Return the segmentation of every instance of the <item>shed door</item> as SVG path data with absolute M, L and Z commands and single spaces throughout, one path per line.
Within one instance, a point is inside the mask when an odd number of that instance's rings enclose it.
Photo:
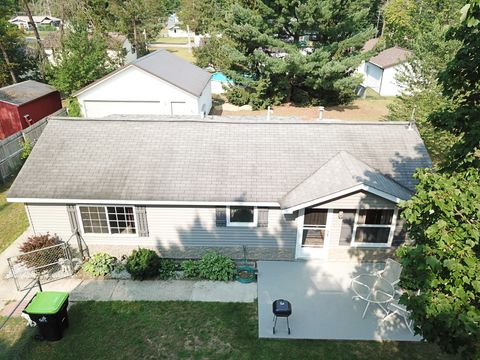
M 185 102 L 171 102 L 171 115 L 188 115 L 187 106 Z

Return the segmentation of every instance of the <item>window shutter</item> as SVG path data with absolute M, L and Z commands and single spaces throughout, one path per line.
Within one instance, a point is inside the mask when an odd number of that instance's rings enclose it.
M 352 239 L 356 210 L 336 210 L 334 213 L 336 217 L 340 211 L 344 212 L 343 213 L 339 245 L 347 246 L 350 245 Z
M 226 207 L 217 207 L 216 210 L 216 226 L 219 227 L 226 227 Z
M 392 246 L 399 246 L 404 243 L 407 239 L 407 235 L 406 222 L 403 218 L 400 218 L 400 211 L 397 216 L 397 221 L 395 225 L 394 234 L 392 242 Z
M 138 226 L 137 232 L 140 237 L 148 237 L 149 235 L 148 222 L 147 223 L 146 207 L 144 206 L 136 206 L 135 209 L 136 216 L 137 222 L 137 228 Z
M 71 228 L 72 233 L 77 233 L 75 232 L 79 231 L 79 221 L 78 219 L 75 205 L 67 205 L 67 211 Z
M 258 208 L 258 222 L 257 226 L 260 227 L 268 227 L 268 209 L 264 208 Z

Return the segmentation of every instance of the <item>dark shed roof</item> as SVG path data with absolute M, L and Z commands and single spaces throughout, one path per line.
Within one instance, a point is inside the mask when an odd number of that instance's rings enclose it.
M 385 49 L 375 56 L 369 59 L 369 63 L 370 62 L 384 69 L 401 63 L 405 62 L 410 54 L 411 52 L 407 50 L 396 46 L 391 48 Z
M 56 91 L 54 87 L 46 84 L 31 80 L 28 80 L 23 82 L 7 86 L 0 89 L 0 101 L 15 105 L 21 105 L 29 102 L 39 98 Z

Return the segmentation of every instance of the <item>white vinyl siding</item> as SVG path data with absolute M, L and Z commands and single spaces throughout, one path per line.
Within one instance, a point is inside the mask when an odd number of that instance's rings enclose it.
M 37 234 L 45 234 L 48 232 L 51 234 L 56 234 L 66 241 L 72 234 L 71 227 L 66 207 L 66 205 L 35 204 L 25 204 L 25 208 L 33 231 Z

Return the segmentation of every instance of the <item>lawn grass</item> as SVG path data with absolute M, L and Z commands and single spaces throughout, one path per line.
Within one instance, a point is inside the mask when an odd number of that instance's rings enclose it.
M 70 326 L 61 342 L 38 342 L 32 339 L 32 333 L 29 328 L 19 337 L 21 330 L 11 332 L 10 338 L 4 339 L 4 334 L 0 332 L 0 343 L 4 347 L 0 349 L 10 359 L 117 359 L 329 359 L 431 359 L 449 359 L 434 346 L 422 343 L 339 341 L 285 340 L 257 339 L 257 304 L 212 303 L 192 302 L 84 302 L 73 305 L 69 312 Z M 20 321 L 12 325 L 25 329 L 25 324 Z
M 173 37 L 160 37 L 155 39 L 155 42 L 166 43 L 171 44 L 169 43 L 180 44 L 187 44 L 188 42 L 188 38 L 186 37 L 177 37 L 179 38 Z
M 11 184 L 10 182 L 0 186 L 0 252 L 2 252 L 19 236 L 28 228 L 28 221 L 23 204 L 19 203 L 10 203 L 6 201 L 6 194 Z
M 165 49 L 173 54 L 178 56 L 192 63 L 195 63 L 195 57 L 193 54 L 193 50 L 191 54 L 188 50 L 188 48 L 179 48 L 175 47 L 169 48 L 163 48 Z

